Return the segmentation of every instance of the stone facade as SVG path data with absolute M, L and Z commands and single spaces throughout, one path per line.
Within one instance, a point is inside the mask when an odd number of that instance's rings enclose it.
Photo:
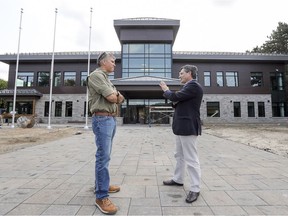
M 271 94 L 223 94 L 215 95 L 217 94 L 204 94 L 201 109 L 201 118 L 203 121 L 203 123 L 275 123 L 288 122 L 288 118 L 282 118 L 284 117 L 278 118 L 272 117 Z M 207 102 L 220 102 L 220 117 L 207 117 Z M 234 117 L 234 109 L 233 102 L 240 102 L 241 110 L 241 117 Z M 265 117 L 258 117 L 258 102 L 264 102 L 265 110 Z M 248 117 L 248 102 L 254 102 L 255 113 L 255 117 Z
M 55 124 L 56 123 L 77 123 L 77 122 L 81 123 L 85 123 L 86 119 L 85 114 L 85 108 L 86 94 L 56 94 L 52 96 L 52 102 L 51 119 L 51 123 Z M 44 94 L 42 98 L 41 99 L 37 101 L 35 109 L 39 119 L 39 122 L 47 123 L 49 118 L 44 116 L 44 112 L 45 102 L 49 102 L 49 94 Z M 55 102 L 58 101 L 62 101 L 62 117 L 55 117 Z M 65 117 L 65 110 L 66 102 L 68 101 L 72 101 L 73 105 L 72 106 L 72 117 Z M 89 117 L 89 121 L 91 121 Z

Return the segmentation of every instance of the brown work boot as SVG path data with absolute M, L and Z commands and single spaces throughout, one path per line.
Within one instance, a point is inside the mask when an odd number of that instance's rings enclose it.
M 109 199 L 110 198 L 105 198 L 103 199 L 96 199 L 95 204 L 101 212 L 105 214 L 112 215 L 116 213 L 118 209 L 117 208 Z
M 120 187 L 115 185 L 110 185 L 109 187 L 109 191 L 107 192 L 111 193 L 115 193 L 120 191 Z

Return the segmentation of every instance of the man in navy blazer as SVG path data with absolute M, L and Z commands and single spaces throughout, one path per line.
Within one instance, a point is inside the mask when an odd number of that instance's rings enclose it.
M 175 154 L 176 164 L 175 170 L 172 179 L 163 181 L 163 185 L 174 186 L 183 186 L 185 173 L 185 167 L 186 163 L 191 186 L 188 194 L 186 200 L 187 203 L 191 203 L 197 200 L 200 193 L 201 172 L 197 149 L 197 139 L 198 135 L 201 135 L 201 129 L 200 108 L 203 95 L 203 90 L 200 84 L 196 80 L 198 70 L 196 66 L 192 65 L 186 65 L 181 68 L 179 74 L 180 82 L 185 85 L 180 91 L 174 92 L 170 91 L 165 82 L 160 82 L 160 86 L 164 92 L 163 96 L 171 101 L 175 110 L 173 117 L 172 129 L 174 134 L 176 135 L 176 150 Z

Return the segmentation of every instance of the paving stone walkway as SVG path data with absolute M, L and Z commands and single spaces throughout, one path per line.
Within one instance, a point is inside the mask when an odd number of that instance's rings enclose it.
M 288 215 L 288 158 L 283 157 L 248 146 L 213 136 L 204 133 L 199 139 L 199 152 L 202 171 L 202 184 L 200 196 L 196 202 L 188 204 L 184 201 L 189 190 L 187 177 L 184 183 L 184 187 L 169 187 L 162 184 L 163 180 L 171 177 L 175 164 L 173 153 L 174 149 L 174 136 L 169 126 L 118 126 L 114 144 L 110 166 L 111 183 L 121 185 L 121 192 L 109 195 L 111 199 L 119 208 L 117 215 L 272 215 Z M 8 153 L 0 155 L 0 215 L 103 215 L 94 205 L 95 197 L 93 193 L 95 150 L 93 131 L 80 128 L 81 134 Z

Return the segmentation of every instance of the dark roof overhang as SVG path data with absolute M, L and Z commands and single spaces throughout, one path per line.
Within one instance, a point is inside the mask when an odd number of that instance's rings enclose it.
M 224 62 L 230 62 L 232 61 L 237 62 L 246 61 L 263 62 L 275 62 L 288 63 L 288 54 L 275 54 L 253 53 L 229 52 L 205 52 L 183 51 L 173 51 L 173 61 L 197 60 L 205 62 L 215 62 L 219 61 Z M 55 61 L 60 61 L 75 62 L 76 60 L 81 61 L 87 61 L 88 57 L 88 52 L 55 52 Z M 52 57 L 52 53 L 21 53 L 19 56 L 20 62 L 30 62 L 47 61 L 51 62 Z M 17 53 L 11 54 L 5 53 L 7 54 L 0 55 L 0 61 L 9 64 L 16 63 L 17 57 Z M 92 61 L 96 59 L 101 52 L 99 51 L 94 51 L 90 53 Z M 111 51 L 117 59 L 115 60 L 121 61 L 121 51 Z
M 39 98 L 43 96 L 43 94 L 35 89 L 24 89 L 20 88 L 22 89 L 17 89 L 16 92 L 16 96 L 27 97 L 35 97 Z M 14 89 L 2 89 L 4 90 L 0 90 L 0 96 L 3 97 L 10 97 L 14 96 Z
M 54 60 L 57 61 L 71 61 L 80 60 L 87 61 L 88 59 L 88 52 L 81 51 L 83 52 L 55 52 L 54 55 Z M 39 61 L 43 62 L 44 61 L 51 62 L 52 60 L 52 53 L 46 52 L 48 53 L 20 53 L 19 56 L 19 61 L 22 62 L 32 62 Z M 11 54 L 5 53 L 7 54 L 0 55 L 0 61 L 9 64 L 9 63 L 16 62 L 17 58 L 17 53 Z M 91 51 L 90 54 L 91 61 L 96 61 L 96 60 L 100 53 L 104 52 L 102 51 Z M 111 51 L 116 58 L 117 59 L 121 59 L 121 52 L 119 51 Z
M 183 51 L 174 51 L 173 54 L 173 60 L 178 60 L 180 61 L 185 60 L 189 60 L 210 61 L 257 61 L 276 62 L 281 62 L 288 63 L 288 54 L 279 54 L 259 53 L 255 53 L 227 52 L 203 52 Z
M 164 18 L 144 17 L 137 17 L 139 18 L 134 18 L 120 19 L 114 20 L 114 27 L 119 40 L 122 41 L 121 38 L 121 30 L 124 29 L 133 29 L 138 30 L 136 29 L 141 29 L 150 30 L 148 29 L 156 30 L 167 29 L 171 29 L 173 33 L 172 44 L 174 44 L 180 25 L 180 20 L 168 19 Z

